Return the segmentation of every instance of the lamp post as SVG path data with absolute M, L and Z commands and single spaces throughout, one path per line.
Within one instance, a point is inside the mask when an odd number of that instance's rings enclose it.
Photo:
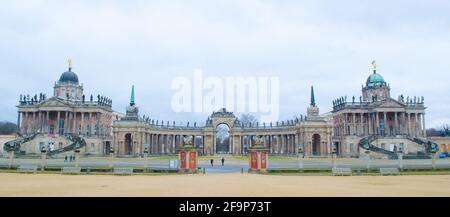
M 41 149 L 41 169 L 43 172 L 46 165 L 46 153 L 47 151 L 45 146 L 44 145 Z
M 332 150 L 332 168 L 335 169 L 336 169 L 336 165 L 337 151 L 336 147 L 333 143 Z
M 145 146 L 144 151 L 144 159 L 145 157 L 144 162 L 144 171 L 148 171 L 148 148 L 149 147 Z
M 13 150 L 8 153 L 10 153 L 9 156 L 10 160 L 9 158 L 9 168 L 12 168 L 12 166 L 14 162 L 14 153 L 15 155 L 14 150 Z
M 75 153 L 75 167 L 78 167 L 79 163 L 79 157 L 80 149 L 80 145 L 77 141 L 76 146 L 76 147 L 74 151 Z
M 114 153 L 115 152 L 114 147 L 112 147 L 110 148 L 110 152 L 109 167 L 112 168 L 113 167 Z
M 435 143 L 431 143 L 430 146 L 431 146 L 430 149 L 432 150 L 430 150 L 432 157 L 432 167 L 434 171 L 436 168 L 436 163 L 437 153 L 439 150 L 438 145 Z
M 397 152 L 399 163 L 399 169 L 402 170 L 403 170 L 403 150 L 401 149 L 399 149 L 398 154 Z
M 303 149 L 303 145 L 300 145 L 298 149 L 298 166 L 300 171 L 303 171 L 304 167 L 303 161 L 304 153 Z
M 365 155 L 366 159 L 366 167 L 368 173 L 370 169 L 370 152 L 368 149 L 366 152 L 365 150 L 366 157 Z

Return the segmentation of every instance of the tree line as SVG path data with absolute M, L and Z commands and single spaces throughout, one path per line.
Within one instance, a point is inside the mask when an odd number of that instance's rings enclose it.
M 5 121 L 0 121 L 0 135 L 7 135 L 11 134 L 16 133 L 17 129 L 17 125 L 13 123 Z

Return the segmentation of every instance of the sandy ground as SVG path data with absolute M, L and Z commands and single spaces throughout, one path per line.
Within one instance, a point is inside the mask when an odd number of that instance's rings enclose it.
M 130 176 L 90 175 L 28 174 L 0 173 L 0 196 L 446 196 L 450 196 L 450 175 L 419 175 L 397 176 L 363 176 L 343 177 L 321 176 L 287 176 L 243 174 L 217 174 L 145 176 L 140 175 Z

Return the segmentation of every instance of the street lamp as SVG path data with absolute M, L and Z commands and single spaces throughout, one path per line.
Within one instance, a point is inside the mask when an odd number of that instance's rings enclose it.
M 114 153 L 115 152 L 114 147 L 110 147 L 110 152 L 109 150 L 110 156 L 109 167 L 112 168 L 113 167 Z
M 78 167 L 79 163 L 79 160 L 80 146 L 78 142 L 76 143 L 76 147 L 74 151 L 75 153 L 75 167 Z
M 399 148 L 398 151 L 397 156 L 398 154 L 399 165 L 399 169 L 402 170 L 403 170 L 403 152 L 402 148 Z
M 299 170 L 301 170 L 301 172 L 304 168 L 303 160 L 304 154 L 303 145 L 299 145 L 298 152 L 298 159 L 299 163 L 298 161 Z
M 148 151 L 149 153 L 148 148 L 146 145 L 144 148 L 144 159 L 145 157 L 144 162 L 144 171 L 147 171 L 148 170 L 147 166 L 148 168 Z
M 366 167 L 368 173 L 370 169 L 370 151 L 368 150 L 365 151 L 366 157 L 365 155 L 366 159 Z
M 45 146 L 42 146 L 41 151 L 41 169 L 43 172 L 46 164 L 46 153 L 47 151 Z
M 13 147 L 13 149 L 8 152 L 10 153 L 9 156 L 10 159 L 9 164 L 9 168 L 13 168 L 12 167 L 14 161 L 14 157 L 16 144 L 14 144 Z
M 333 144 L 332 147 L 332 168 L 335 169 L 336 167 L 336 161 L 337 153 L 337 149 L 335 144 Z

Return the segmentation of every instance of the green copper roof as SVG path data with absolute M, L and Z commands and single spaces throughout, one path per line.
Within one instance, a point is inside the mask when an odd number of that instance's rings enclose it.
M 381 75 L 376 73 L 376 70 L 374 70 L 374 73 L 368 77 L 366 84 L 369 87 L 381 85 L 386 85 L 386 83 L 384 79 Z
M 134 85 L 132 85 L 132 88 L 130 102 L 130 106 L 136 105 L 135 104 L 134 89 Z

